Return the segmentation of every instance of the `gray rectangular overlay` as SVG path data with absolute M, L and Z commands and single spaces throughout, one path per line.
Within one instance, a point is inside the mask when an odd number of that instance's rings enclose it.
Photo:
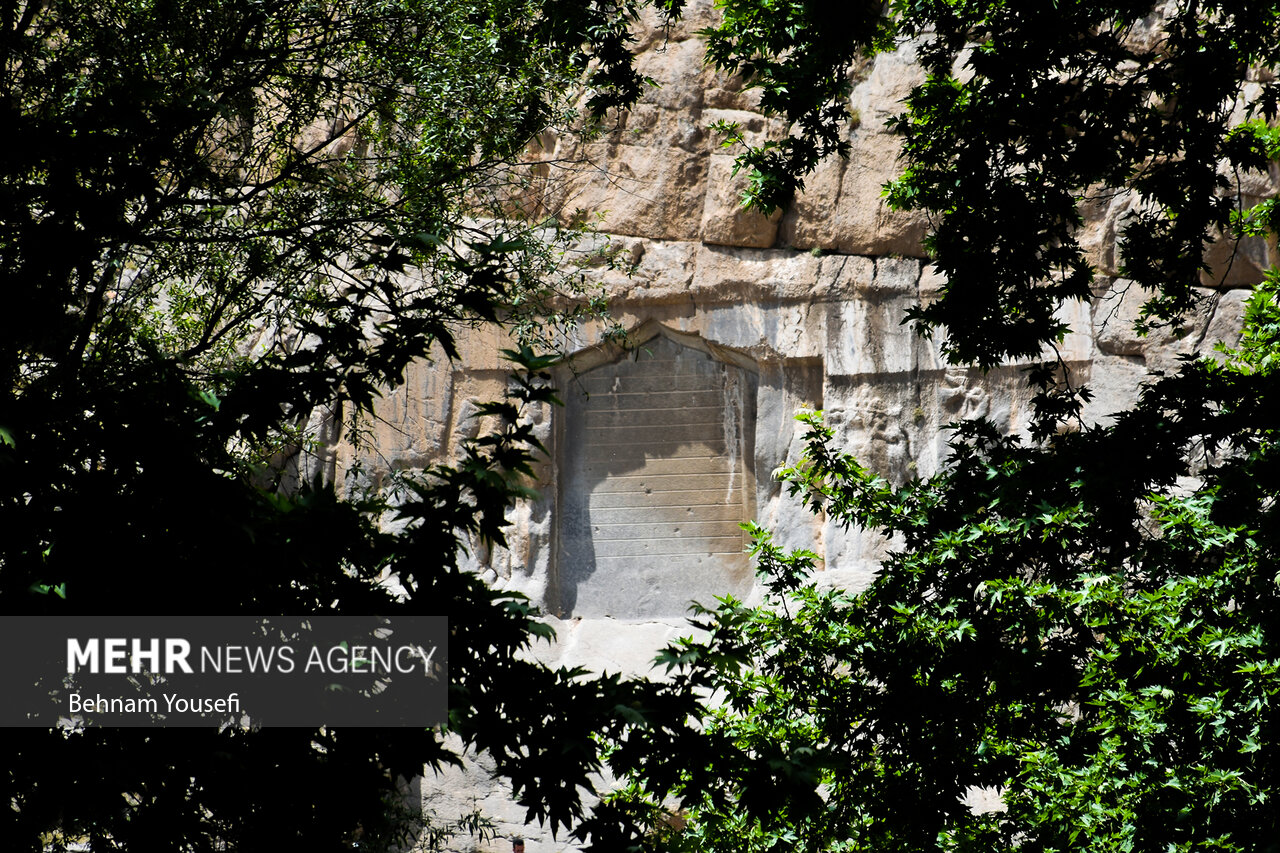
M 0 641 L 9 652 L 0 659 L 0 727 L 317 727 L 322 726 L 427 727 L 442 723 L 447 715 L 448 620 L 441 616 L 324 616 L 126 617 L 86 616 L 64 617 L 11 616 L 0 618 Z

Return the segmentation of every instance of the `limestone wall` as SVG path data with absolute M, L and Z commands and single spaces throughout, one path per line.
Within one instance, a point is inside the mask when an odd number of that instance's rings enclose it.
M 769 218 L 737 208 L 740 180 L 731 176 L 733 152 L 724 150 L 707 125 L 723 119 L 739 122 L 755 139 L 785 130 L 753 110 L 755 99 L 736 82 L 706 68 L 696 30 L 711 24 L 713 12 L 704 2 L 669 34 L 645 27 L 639 68 L 660 84 L 605 137 L 586 145 L 547 134 L 535 156 L 546 160 L 539 212 L 570 218 L 579 210 L 599 215 L 611 245 L 636 261 L 632 275 L 604 270 L 613 318 L 636 333 L 630 353 L 605 342 L 603 324 L 583 325 L 565 343 L 569 358 L 557 374 L 562 388 L 586 394 L 593 371 L 661 344 L 750 374 L 753 393 L 742 432 L 723 452 L 750 455 L 734 469 L 744 480 L 746 507 L 786 545 L 815 549 L 824 555 L 823 582 L 855 587 L 871 578 L 886 542 L 861 532 L 847 532 L 799 508 L 780 486 L 774 473 L 797 458 L 801 436 L 793 417 L 798 409 L 822 409 L 843 445 L 874 469 L 896 481 L 937 471 L 946 454 L 946 423 L 986 415 L 1009 431 L 1024 428 L 1028 396 L 1015 364 L 984 375 L 944 364 L 935 341 L 922 340 L 900 322 L 908 306 L 933 298 L 942 283 L 920 245 L 929 225 L 923 216 L 887 210 L 879 188 L 894 175 L 899 142 L 885 124 L 920 77 L 910 46 L 865 63 L 851 97 L 859 121 L 848 131 L 852 155 L 824 163 L 789 210 Z M 553 453 L 540 470 L 542 498 L 514 511 L 511 549 L 477 556 L 475 568 L 495 584 L 523 591 L 552 615 L 560 641 L 539 654 L 564 664 L 643 672 L 657 646 L 684 632 L 683 602 L 709 592 L 705 574 L 648 571 L 640 564 L 592 568 L 593 606 L 579 613 L 575 573 L 561 565 L 568 522 L 578 497 L 571 473 L 579 459 L 565 409 L 537 413 L 541 435 Z M 1200 309 L 1182 333 L 1139 338 L 1131 331 L 1142 296 L 1116 277 L 1116 227 L 1133 201 L 1122 197 L 1084 206 L 1086 244 L 1098 272 L 1097 299 L 1061 309 L 1074 330 L 1061 349 L 1073 372 L 1097 393 L 1086 415 L 1097 422 L 1130 404 L 1149 371 L 1172 368 L 1181 354 L 1210 352 L 1217 341 L 1234 341 L 1248 287 L 1274 259 L 1274 247 L 1258 241 L 1212 248 L 1216 278 L 1207 275 Z M 474 401 L 498 396 L 505 380 L 499 332 L 483 329 L 464 339 L 460 361 L 418 365 L 381 406 L 376 449 L 342 459 L 370 471 L 419 467 L 452 454 L 460 437 L 476 433 Z M 447 797 L 467 789 L 501 816 L 503 831 L 527 834 L 531 853 L 557 848 L 475 781 L 457 780 Z M 1245 189 L 1250 199 L 1276 195 L 1274 176 L 1255 175 Z M 750 598 L 753 582 L 730 565 L 725 586 Z M 657 432 L 672 432 L 659 418 L 643 421 Z

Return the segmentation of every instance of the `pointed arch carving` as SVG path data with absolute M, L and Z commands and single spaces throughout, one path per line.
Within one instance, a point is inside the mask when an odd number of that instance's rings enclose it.
M 744 551 L 745 535 L 739 525 L 753 516 L 755 493 L 753 445 L 757 375 L 752 359 L 701 338 L 649 322 L 632 332 L 623 345 L 609 344 L 579 353 L 571 362 L 573 378 L 560 385 L 567 389 L 563 421 L 557 432 L 558 484 L 553 607 L 560 615 L 633 619 L 684 617 L 691 599 L 710 604 L 718 594 L 746 595 L 753 577 Z

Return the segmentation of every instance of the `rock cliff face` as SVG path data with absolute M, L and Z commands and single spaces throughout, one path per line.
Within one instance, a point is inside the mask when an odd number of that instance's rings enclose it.
M 551 457 L 540 470 L 542 498 L 515 510 L 510 549 L 476 557 L 476 568 L 495 584 L 523 591 L 552 615 L 560 641 L 539 653 L 559 663 L 643 672 L 658 645 L 683 632 L 686 602 L 722 590 L 750 598 L 754 585 L 733 538 L 736 522 L 754 517 L 788 546 L 813 548 L 825 556 L 824 582 L 855 587 L 871 579 L 887 542 L 816 519 L 785 495 L 774 474 L 797 458 L 801 436 L 793 417 L 798 409 L 822 409 L 844 447 L 893 481 L 933 473 L 945 458 L 948 422 L 985 415 L 1012 432 L 1025 428 L 1028 395 L 1016 364 L 982 374 L 946 365 L 936 345 L 900 323 L 908 306 L 934 297 L 942 286 L 921 245 L 930 223 L 922 216 L 888 210 L 880 187 L 896 174 L 899 143 L 886 124 L 921 76 L 910 45 L 861 67 L 852 98 L 858 121 L 848 131 L 852 155 L 824 163 L 789 209 L 770 218 L 738 209 L 741 177 L 732 176 L 733 155 L 707 127 L 717 120 L 737 121 L 751 139 L 781 134 L 785 128 L 755 111 L 752 93 L 706 67 L 697 30 L 714 22 L 706 3 L 694 7 L 680 27 L 664 34 L 652 21 L 642 24 L 640 69 L 659 83 L 607 136 L 586 144 L 545 134 L 534 156 L 544 162 L 537 204 L 543 214 L 571 217 L 578 211 L 600 216 L 602 232 L 635 263 L 634 273 L 602 272 L 614 320 L 633 333 L 629 349 L 608 342 L 603 323 L 576 328 L 557 377 L 570 405 L 536 415 Z M 1098 273 L 1096 299 L 1060 309 L 1073 330 L 1060 350 L 1074 376 L 1096 392 L 1085 416 L 1097 422 L 1132 403 L 1145 376 L 1236 338 L 1247 289 L 1274 259 L 1274 247 L 1258 241 L 1210 246 L 1200 309 L 1181 332 L 1139 337 L 1131 330 L 1143 296 L 1117 275 L 1117 228 L 1134 201 L 1124 196 L 1083 205 L 1085 243 Z M 405 385 L 383 400 L 374 450 L 342 458 L 348 469 L 415 468 L 449 456 L 460 436 L 476 433 L 473 401 L 498 396 L 504 383 L 500 333 L 483 329 L 465 340 L 460 361 L 418 365 Z M 1274 176 L 1254 175 L 1241 193 L 1254 198 L 1276 195 Z M 486 808 L 520 826 L 496 799 L 485 799 Z

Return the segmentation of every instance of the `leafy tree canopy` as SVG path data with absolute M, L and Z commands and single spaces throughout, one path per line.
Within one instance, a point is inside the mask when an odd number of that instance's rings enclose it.
M 3 498 L 14 535 L 4 542 L 4 594 L 23 598 L 31 582 L 66 584 L 68 607 L 102 608 L 121 588 L 92 564 L 102 541 L 128 542 L 138 572 L 156 572 L 171 587 L 183 563 L 225 569 L 251 546 L 264 556 L 298 538 L 235 513 L 277 514 L 274 506 L 241 496 L 246 468 L 263 467 L 320 405 L 363 409 L 434 343 L 451 355 L 455 329 L 540 304 L 557 258 L 555 241 L 503 215 L 520 186 L 514 161 L 531 135 L 566 112 L 592 40 L 617 36 L 613 6 L 548 10 L 530 3 L 486 3 L 264 2 L 6 4 L 3 100 L 9 132 L 0 202 L 0 270 L 10 302 L 0 326 L 7 470 Z M 196 596 L 212 610 L 251 603 L 277 610 L 263 584 L 225 583 Z M 593 76 L 601 105 L 633 97 L 638 80 L 604 63 Z M 300 598 L 295 575 L 285 570 L 281 598 Z M 342 550 L 317 541 L 317 558 L 342 560 Z M 140 578 L 123 600 L 160 585 Z M 203 584 L 218 571 L 192 572 Z M 181 483 L 182 501 L 167 494 Z
M 0 3 L 0 106 L 7 134 L 0 156 L 0 496 L 0 601 L 10 613 L 446 613 L 453 621 L 450 731 L 492 756 L 533 818 L 561 828 L 576 817 L 602 759 L 591 733 L 619 735 L 638 720 L 681 722 L 680 698 L 664 688 L 537 667 L 517 654 L 545 629 L 519 596 L 492 592 L 457 566 L 458 551 L 473 541 L 501 541 L 504 512 L 521 493 L 536 443 L 521 408 L 549 401 L 544 358 L 523 349 L 511 397 L 483 409 L 498 427 L 467 445 L 460 465 L 428 470 L 399 510 L 407 526 L 393 535 L 375 524 L 385 505 L 340 499 L 320 480 L 291 485 L 289 461 L 318 412 L 367 413 L 380 388 L 397 384 L 409 362 L 440 350 L 451 357 L 460 327 L 495 320 L 537 331 L 536 314 L 573 281 L 556 272 L 568 234 L 519 220 L 520 156 L 529 138 L 552 122 L 575 123 L 578 102 L 594 113 L 631 102 L 643 86 L 627 51 L 635 3 L 405 0 L 50 0 Z M 7 850 L 34 850 L 83 837 L 97 850 L 337 849 L 359 827 L 366 847 L 395 841 L 396 780 L 459 758 L 439 731 L 11 731 L 2 746 L 0 830 Z M 401 600 L 378 581 L 390 571 L 409 593 Z
M 323 488 L 272 489 L 273 460 L 320 405 L 358 411 L 437 342 L 448 353 L 454 329 L 536 305 L 556 253 L 542 233 L 510 219 L 517 150 L 574 101 L 559 95 L 586 74 L 592 110 L 627 105 L 642 87 L 626 52 L 632 3 L 241 0 L 233 3 L 0 3 L 0 95 L 10 142 L 0 156 L 0 273 L 10 308 L 0 316 L 1 597 L 12 610 L 52 612 L 438 610 L 444 600 L 456 622 L 451 728 L 492 754 L 532 816 L 562 827 L 582 815 L 581 795 L 604 760 L 592 732 L 616 743 L 607 761 L 641 781 L 577 830 L 603 847 L 652 842 L 633 827 L 676 794 L 692 820 L 674 844 L 761 849 L 1257 849 L 1271 843 L 1275 729 L 1275 288 L 1259 289 L 1245 342 L 1221 364 L 1189 363 L 1111 425 L 1058 434 L 1082 399 L 1042 353 L 1062 336 L 1057 303 L 1090 297 L 1092 274 L 1078 246 L 1079 202 L 1093 194 L 1130 192 L 1139 201 L 1123 235 L 1125 275 L 1152 291 L 1151 321 L 1170 322 L 1190 304 L 1207 238 L 1223 230 L 1270 234 L 1274 204 L 1237 210 L 1230 177 L 1274 157 L 1276 11 L 1263 4 L 935 3 L 856 4 L 845 28 L 830 26 L 830 3 L 725 0 L 723 25 L 708 34 L 711 59 L 764 87 L 764 106 L 793 120 L 792 136 L 744 155 L 757 205 L 782 203 L 821 156 L 839 152 L 849 68 L 859 55 L 915 38 L 928 74 L 901 117 L 906 169 L 890 200 L 934 214 L 930 251 L 949 284 L 941 300 L 915 314 L 925 329 L 945 327 L 951 360 L 991 367 L 1009 357 L 1040 360 L 1033 441 L 999 436 L 979 422 L 958 430 L 952 462 L 936 477 L 896 489 L 836 450 L 817 420 L 791 484 L 835 520 L 896 533 L 904 545 L 865 594 L 819 593 L 807 580 L 814 557 L 778 551 L 758 532 L 771 606 L 752 611 L 731 600 L 701 615 L 710 636 L 667 651 L 674 679 L 662 688 L 546 670 L 515 656 L 539 628 L 522 600 L 489 591 L 456 568 L 457 546 L 469 536 L 496 539 L 534 445 L 518 406 L 549 397 L 531 352 L 513 398 L 488 409 L 504 426 L 470 445 L 462 466 L 432 470 L 403 509 L 410 527 L 392 536 Z M 89 733 L 5 740 L 5 836 L 16 849 L 40 850 L 54 829 L 103 849 L 335 848 L 355 825 L 387 841 L 386 802 L 396 776 L 455 758 L 434 732 Z M 725 697 L 694 729 L 681 727 L 693 687 Z M 1005 810 L 975 815 L 962 800 L 975 785 L 1000 788 Z M 394 603 L 375 579 L 396 570 L 411 596 Z M 104 565 L 104 551 L 126 555 L 129 571 Z
M 1239 110 L 1270 122 L 1277 113 L 1276 81 L 1246 71 L 1277 65 L 1277 10 L 1265 3 L 1063 3 L 897 2 L 887 16 L 878 15 L 880 4 L 857 5 L 847 27 L 820 26 L 827 9 L 822 3 L 727 0 L 723 23 L 709 33 L 708 56 L 723 68 L 742 71 L 762 93 L 762 107 L 796 122 L 789 137 L 744 152 L 739 165 L 756 173 L 745 201 L 768 210 L 786 201 L 823 156 L 847 149 L 842 122 L 847 120 L 851 69 L 860 56 L 892 48 L 898 39 L 914 39 L 928 79 L 909 96 L 896 127 L 904 138 L 904 174 L 886 189 L 894 205 L 930 211 L 935 225 L 927 246 L 948 283 L 942 299 L 913 315 L 927 328 L 947 327 L 945 349 L 955 363 L 991 367 L 1007 357 L 1036 359 L 1065 332 L 1053 312 L 1063 299 L 1089 299 L 1093 275 L 1078 245 L 1082 200 L 1133 192 L 1142 202 L 1124 228 L 1123 274 L 1154 294 L 1146 312 L 1152 321 L 1170 321 L 1189 309 L 1203 261 L 1203 243 L 1233 221 L 1232 176 L 1265 166 L 1270 153 L 1263 124 L 1240 125 Z M 1244 217 L 1252 222 L 1271 213 L 1269 206 Z
M 945 332 L 945 350 L 953 363 L 991 367 L 1012 358 L 1035 362 L 1029 377 L 1040 389 L 1031 437 L 1004 436 L 982 420 L 956 426 L 950 460 L 938 475 L 896 487 L 836 448 L 818 416 L 809 416 L 807 454 L 784 475 L 794 494 L 835 522 L 885 532 L 899 544 L 866 592 L 823 591 L 812 582 L 817 555 L 782 551 L 758 528 L 756 550 L 769 600 L 759 609 L 729 599 L 699 614 L 707 638 L 676 643 L 661 658 L 675 675 L 710 694 L 704 756 L 677 780 L 637 775 L 612 804 L 614 816 L 654 814 L 674 796 L 686 809 L 687 829 L 656 833 L 649 842 L 688 850 L 1274 850 L 1280 601 L 1276 530 L 1280 288 L 1273 273 L 1254 293 L 1242 342 L 1216 359 L 1192 360 L 1145 388 L 1137 405 L 1105 426 L 1074 423 L 1085 393 L 1068 385 L 1051 348 L 1066 331 L 1054 313 L 1064 299 L 1091 299 L 1094 275 L 1079 244 L 1080 204 L 1091 197 L 1131 193 L 1136 205 L 1121 234 L 1122 273 L 1151 292 L 1147 322 L 1174 322 L 1192 303 L 1203 272 L 1205 242 L 1220 233 L 1274 235 L 1273 201 L 1240 210 L 1234 180 L 1275 157 L 1277 9 L 1256 3 L 899 2 L 832 28 L 824 3 L 727 0 L 723 24 L 709 34 L 711 57 L 762 87 L 765 107 L 794 120 L 792 137 L 744 153 L 740 163 L 757 171 L 747 199 L 765 209 L 786 200 L 821 156 L 840 150 L 848 74 L 855 57 L 912 38 L 927 73 L 896 123 L 904 138 L 903 175 L 885 190 L 894 204 L 928 210 L 935 224 L 927 246 L 948 283 L 940 300 L 911 314 L 925 332 Z M 967 801 L 977 788 L 994 792 L 1000 807 L 976 812 Z

